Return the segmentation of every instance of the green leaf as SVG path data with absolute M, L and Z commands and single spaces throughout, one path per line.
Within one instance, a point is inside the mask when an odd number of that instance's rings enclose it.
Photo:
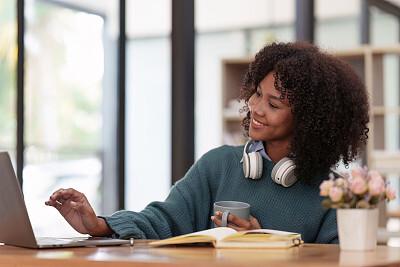
M 371 208 L 369 203 L 368 202 L 364 200 L 361 200 L 357 202 L 356 207 L 356 208 L 360 208 L 367 209 Z
M 323 200 L 321 204 L 321 205 L 323 209 L 327 209 L 331 208 L 332 203 L 330 199 L 328 198 L 327 198 Z

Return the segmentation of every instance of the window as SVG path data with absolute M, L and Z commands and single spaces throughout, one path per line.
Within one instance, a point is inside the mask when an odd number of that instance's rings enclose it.
M 16 25 L 17 19 L 16 14 L 16 1 L 0 0 L 0 31 L 2 34 L 0 41 L 0 78 L 1 82 L 0 91 L 0 150 L 9 152 L 12 159 L 15 162 L 17 122 L 16 113 L 16 82 L 17 34 L 17 29 Z
M 44 205 L 50 194 L 61 187 L 66 188 L 72 187 L 85 193 L 97 213 L 102 213 L 102 157 L 103 151 L 102 136 L 103 122 L 102 118 L 104 59 L 103 35 L 104 19 L 100 16 L 54 4 L 49 1 L 28 1 L 25 6 L 25 82 L 24 86 L 25 98 L 24 154 L 23 189 L 28 210 L 36 235 L 64 235 L 68 234 L 77 235 L 56 210 Z

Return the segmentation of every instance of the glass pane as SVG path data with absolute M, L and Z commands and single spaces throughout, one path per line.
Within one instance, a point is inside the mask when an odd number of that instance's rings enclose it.
M 0 0 L 0 31 L 1 35 L 0 44 L 0 79 L 1 83 L 0 90 L 0 151 L 7 151 L 10 153 L 13 160 L 15 159 L 16 137 L 17 128 L 16 113 L 16 95 L 17 89 L 16 76 L 17 54 L 17 24 L 16 1 Z
M 171 0 L 158 0 L 152 1 L 142 0 L 126 1 L 127 32 L 126 57 L 127 66 L 126 93 L 126 158 L 125 171 L 126 175 L 125 192 L 125 209 L 139 211 L 152 201 L 164 200 L 168 193 L 171 185 L 171 55 L 170 39 L 171 19 Z
M 100 192 L 102 173 L 101 155 L 102 115 L 101 107 L 102 101 L 104 65 L 104 53 L 102 37 L 104 20 L 99 16 L 66 8 L 41 1 L 28 1 L 26 7 L 26 30 L 25 34 L 26 68 L 25 93 L 25 145 L 24 190 L 25 198 L 36 235 L 56 235 L 77 234 L 63 219 L 54 208 L 45 206 L 44 202 L 55 189 L 72 187 L 85 193 L 96 212 L 101 213 L 101 197 Z

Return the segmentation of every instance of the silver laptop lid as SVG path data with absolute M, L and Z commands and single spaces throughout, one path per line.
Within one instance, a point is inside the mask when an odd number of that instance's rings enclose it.
M 69 247 L 92 246 L 107 246 L 129 244 L 133 244 L 132 240 L 126 240 L 110 238 L 96 237 L 59 238 L 39 238 L 40 245 L 34 234 L 23 197 L 20 185 L 16 176 L 8 152 L 0 152 L 0 243 L 17 246 L 32 248 L 46 248 Z
M 16 176 L 8 152 L 0 152 L 0 242 L 6 244 L 26 247 L 37 248 L 37 244 L 24 201 L 20 185 Z

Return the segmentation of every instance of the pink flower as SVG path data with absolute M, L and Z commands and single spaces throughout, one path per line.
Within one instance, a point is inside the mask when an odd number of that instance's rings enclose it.
M 332 202 L 338 202 L 342 199 L 343 193 L 342 189 L 339 187 L 333 186 L 335 187 L 331 187 L 329 191 L 329 198 L 330 198 Z
M 335 185 L 338 186 L 342 186 L 347 187 L 347 181 L 345 179 L 341 178 L 337 178 L 335 181 Z
M 383 182 L 383 179 L 381 175 L 382 174 L 380 174 L 376 171 L 375 170 L 371 170 L 368 174 L 368 175 L 370 178 L 371 179 L 381 179 Z
M 329 191 L 332 187 L 334 185 L 334 181 L 332 180 L 326 180 L 322 182 L 319 188 L 320 188 L 320 196 L 325 196 L 325 197 L 329 195 Z
M 389 201 L 390 200 L 394 200 L 396 197 L 396 191 L 391 187 L 387 187 L 385 193 L 385 194 Z
M 355 167 L 355 168 L 351 170 L 352 177 L 362 177 L 364 174 L 364 169 L 359 166 Z
M 385 190 L 385 182 L 381 175 L 378 172 L 374 171 L 370 171 L 369 174 L 370 179 L 368 182 L 369 191 L 372 197 L 373 196 L 378 196 L 382 194 Z
M 353 193 L 359 195 L 365 193 L 367 190 L 367 184 L 364 179 L 360 176 L 356 176 L 358 177 L 354 177 L 350 182 L 350 188 Z

